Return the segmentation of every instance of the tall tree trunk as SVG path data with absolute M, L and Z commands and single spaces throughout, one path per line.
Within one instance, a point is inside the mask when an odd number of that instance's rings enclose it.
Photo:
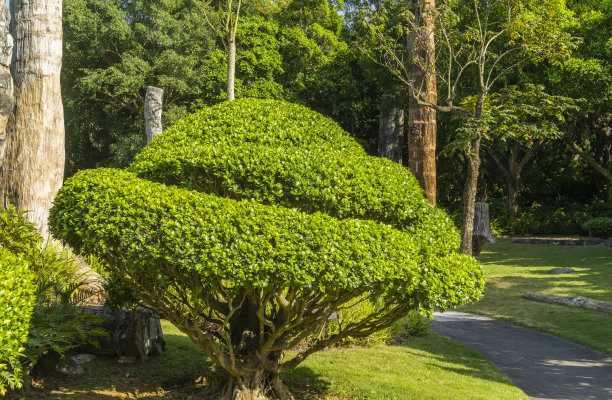
M 145 131 L 147 139 L 147 145 L 156 136 L 161 134 L 163 129 L 162 124 L 163 94 L 163 89 L 152 86 L 147 86 L 144 108 L 145 123 L 146 125 Z
M 378 156 L 387 158 L 402 165 L 402 149 L 404 138 L 404 111 L 396 107 L 394 103 L 394 97 L 385 93 L 381 107 L 379 125 Z
M 465 254 L 472 255 L 472 244 L 475 203 L 480 164 L 481 162 L 479 152 L 480 148 L 481 136 L 479 135 L 472 140 L 466 152 L 467 166 L 467 174 L 464 186 L 463 199 L 464 210 L 463 211 L 463 221 L 460 251 Z
M 235 98 L 234 89 L 235 76 L 236 60 L 236 50 L 235 33 L 233 34 L 230 33 L 228 47 L 228 65 L 227 88 L 227 100 L 232 102 Z
M 519 142 L 514 142 L 512 146 L 510 155 L 508 159 L 507 195 L 506 200 L 506 211 L 511 221 L 515 220 L 519 217 L 518 196 L 518 186 L 520 178 L 521 169 L 517 162 L 517 158 L 519 150 Z
M 409 101 L 408 114 L 408 166 L 419 182 L 428 200 L 431 204 L 436 204 L 436 112 L 434 108 L 419 104 L 416 99 L 419 98 L 424 99 L 433 104 L 437 104 L 437 94 L 435 70 L 435 60 L 434 19 L 431 13 L 435 8 L 435 0 L 420 0 L 412 4 L 417 20 L 418 28 L 408 35 L 409 64 L 409 78 L 413 83 Z
M 5 4 L 0 4 L 0 169 L 2 166 L 2 161 L 4 152 L 6 136 L 6 130 L 8 119 L 12 113 L 14 104 L 13 89 L 13 81 L 10 70 L 12 58 L 13 44 L 13 39 L 9 32 L 10 14 Z
M 460 250 L 462 253 L 472 255 L 473 221 L 474 223 L 475 202 L 477 190 L 477 186 L 481 161 L 480 156 L 480 145 L 482 137 L 482 132 L 478 126 L 473 138 L 470 141 L 466 150 L 467 168 L 467 173 L 463 195 L 463 203 L 464 207 L 463 214 L 463 221 Z M 486 99 L 486 91 L 482 90 L 475 106 L 474 119 L 481 120 L 483 116 L 485 99 Z
M 13 115 L 9 118 L 3 168 L 0 172 L 0 200 L 5 207 L 13 203 L 19 210 L 31 210 L 26 215 L 27 219 L 35 223 L 44 237 L 48 236 L 47 219 L 52 202 L 63 181 L 65 151 L 64 142 L 64 117 L 60 86 L 60 73 L 62 61 L 62 0 L 11 0 L 11 33 L 15 41 L 13 72 L 15 88 L 15 107 Z

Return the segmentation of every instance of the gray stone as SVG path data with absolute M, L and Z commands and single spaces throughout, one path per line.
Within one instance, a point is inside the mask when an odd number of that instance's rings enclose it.
M 66 358 L 59 363 L 56 368 L 58 371 L 67 375 L 83 375 L 85 371 L 83 366 L 88 363 L 94 360 L 96 356 L 92 354 L 78 354 Z
M 83 346 L 78 350 L 98 355 L 107 355 L 133 357 L 143 360 L 150 356 L 162 354 L 165 348 L 165 342 L 159 318 L 152 310 L 141 308 L 134 310 L 124 310 L 112 311 L 102 307 L 84 307 L 85 311 L 103 320 L 95 326 L 105 329 L 109 336 L 95 338 L 99 343 L 99 348 L 89 344 Z
M 552 274 L 563 274 L 568 273 L 575 272 L 575 270 L 571 268 L 554 268 L 550 270 L 551 275 Z
M 148 145 L 155 136 L 162 134 L 162 120 L 163 98 L 163 89 L 152 86 L 147 86 L 144 109 L 145 123 L 145 128 Z

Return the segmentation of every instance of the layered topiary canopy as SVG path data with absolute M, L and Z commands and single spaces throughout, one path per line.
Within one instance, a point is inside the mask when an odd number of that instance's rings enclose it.
M 307 356 L 348 336 L 364 336 L 386 327 L 413 309 L 445 308 L 479 298 L 483 288 L 482 271 L 473 258 L 457 253 L 458 235 L 446 214 L 427 203 L 413 176 L 399 164 L 366 155 L 359 145 L 332 121 L 301 106 L 281 102 L 246 99 L 225 103 L 192 114 L 154 139 L 126 171 L 102 169 L 81 172 L 66 182 L 56 199 L 50 220 L 53 232 L 76 249 L 105 259 L 110 269 L 131 286 L 138 295 L 191 337 L 229 374 L 226 398 L 257 398 L 269 390 L 281 398 L 291 398 L 277 375 L 294 368 Z M 379 306 L 361 321 L 348 323 L 330 337 L 316 337 L 332 314 L 367 298 Z M 310 338 L 293 359 L 284 361 L 283 352 Z

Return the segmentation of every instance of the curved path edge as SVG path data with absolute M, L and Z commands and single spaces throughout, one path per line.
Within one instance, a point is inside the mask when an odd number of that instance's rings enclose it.
M 434 332 L 447 337 L 487 357 L 518 387 L 525 392 L 531 400 L 612 400 L 612 358 L 594 350 L 545 333 L 515 326 L 483 316 L 451 311 L 435 314 L 431 328 Z

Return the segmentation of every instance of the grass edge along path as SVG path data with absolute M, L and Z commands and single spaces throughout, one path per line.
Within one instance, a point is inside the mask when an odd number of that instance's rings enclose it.
M 509 400 L 526 399 L 526 395 L 519 389 L 487 359 L 467 348 L 437 334 L 431 333 L 424 337 L 410 338 L 407 344 L 398 346 L 378 345 L 370 347 L 341 347 L 314 354 L 293 372 L 282 377 L 296 396 L 296 400 L 385 400 L 490 399 Z M 83 377 L 69 378 L 56 376 L 39 380 L 35 388 L 8 398 L 80 400 L 143 399 L 166 399 L 179 400 L 214 399 L 214 396 L 203 396 L 206 388 L 215 383 L 215 375 L 210 361 L 187 337 L 166 321 L 161 321 L 167 342 L 166 352 L 143 363 L 129 364 L 118 364 L 115 358 L 100 357 L 85 366 L 86 373 Z
M 595 349 L 612 356 L 612 314 L 586 309 L 557 304 L 544 303 L 522 298 L 524 291 L 569 296 L 582 296 L 605 301 L 612 301 L 612 248 L 601 246 L 566 246 L 523 244 L 514 244 L 511 239 L 501 239 L 495 244 L 486 244 L 483 252 L 478 258 L 484 268 L 486 280 L 485 296 L 479 302 L 458 308 L 458 311 L 484 315 L 494 319 L 502 320 L 516 325 L 536 329 Z M 549 274 L 552 268 L 573 268 L 575 272 L 558 275 Z

